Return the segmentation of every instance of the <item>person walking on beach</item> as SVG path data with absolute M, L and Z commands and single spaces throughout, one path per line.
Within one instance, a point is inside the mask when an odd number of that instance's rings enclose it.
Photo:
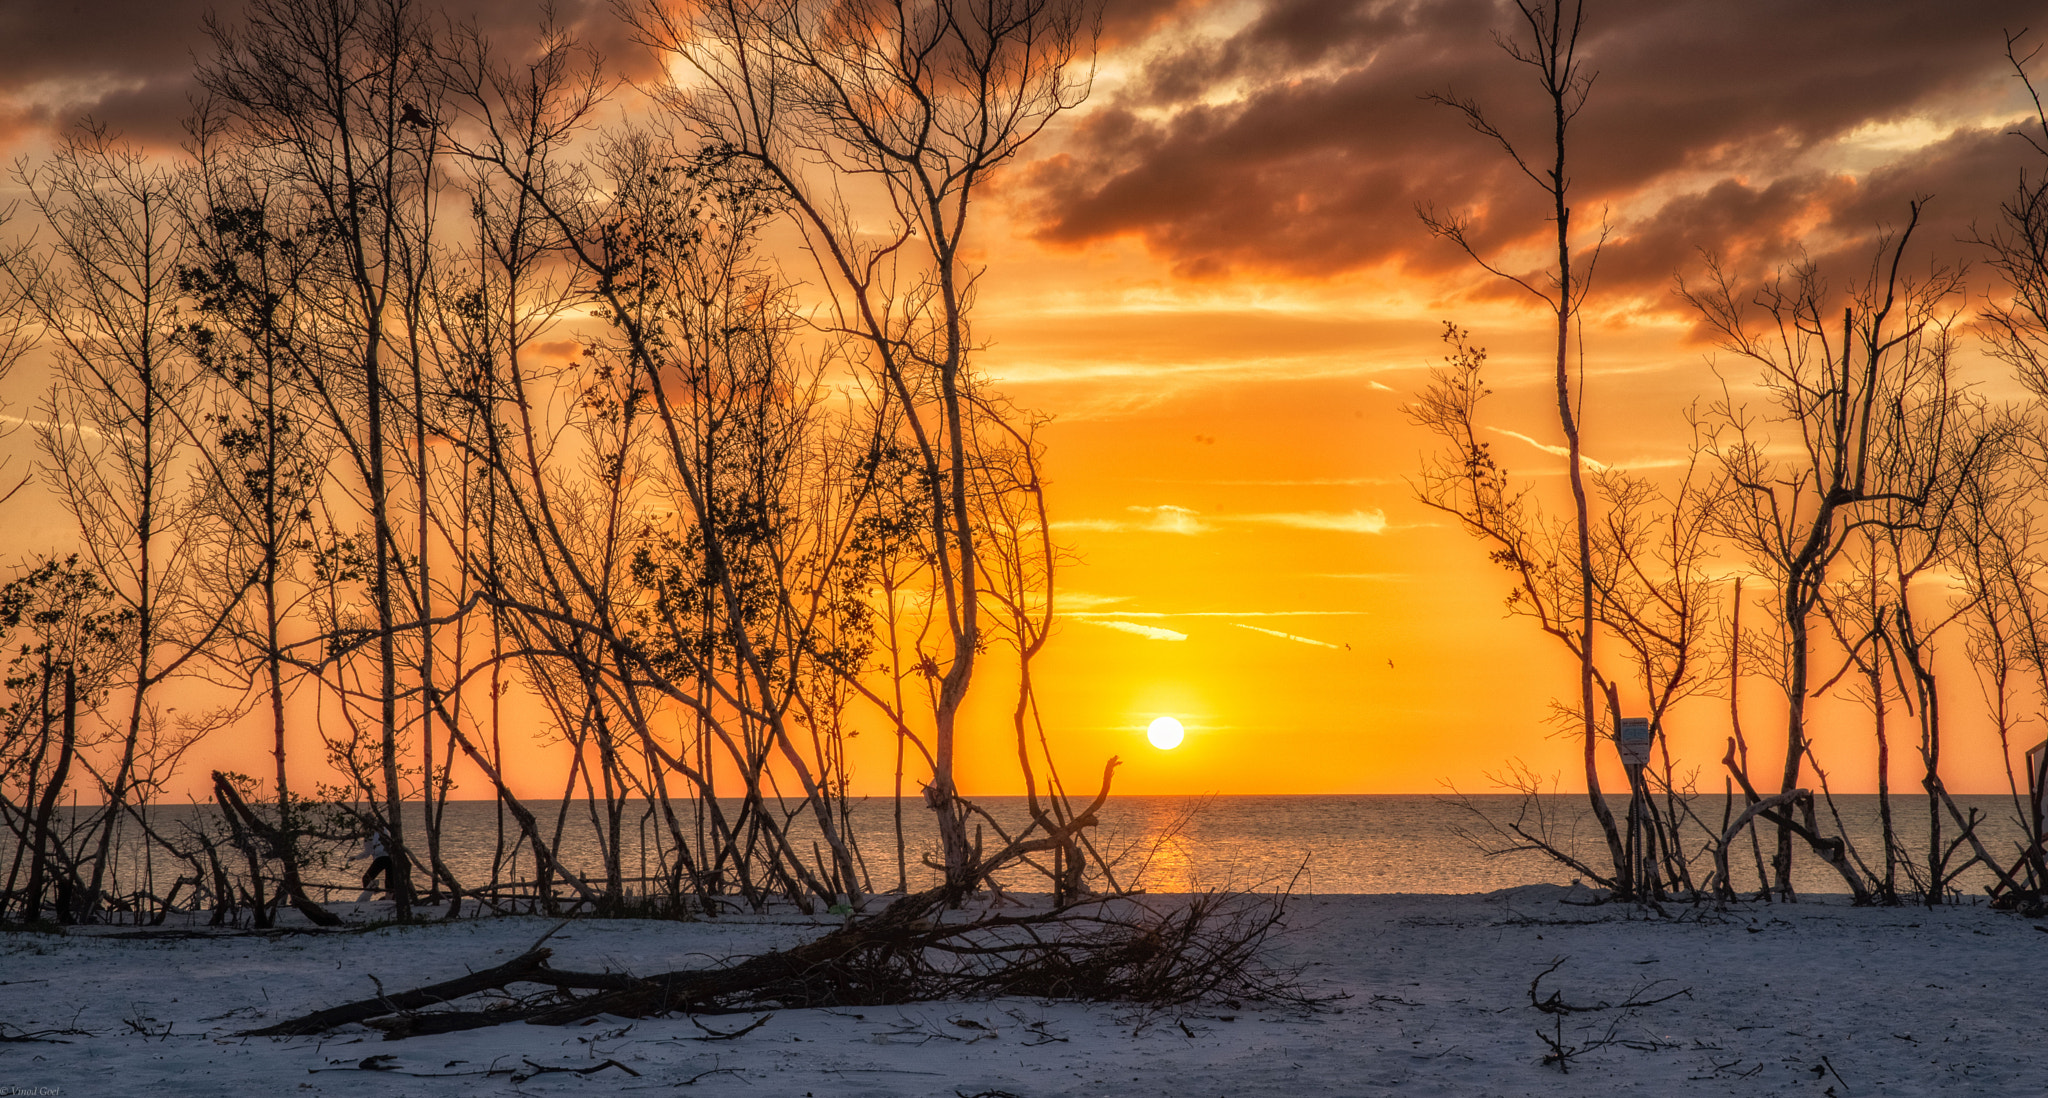
M 379 831 L 374 826 L 365 828 L 363 848 L 349 860 L 353 862 L 368 859 L 370 863 L 362 878 L 363 889 L 356 902 L 361 903 L 370 900 L 373 894 L 373 883 L 381 872 L 385 879 L 383 891 L 388 895 L 395 880 L 395 867 Z

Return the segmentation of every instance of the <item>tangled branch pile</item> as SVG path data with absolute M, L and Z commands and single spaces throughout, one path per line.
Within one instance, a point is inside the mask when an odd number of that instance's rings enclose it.
M 1282 897 L 1210 892 L 1158 908 L 1132 898 L 1101 900 L 1031 913 L 947 920 L 953 890 L 941 887 L 901 898 L 871 918 L 857 920 L 812 941 L 718 967 L 674 971 L 652 976 L 571 972 L 548 967 L 549 950 L 538 947 L 503 965 L 438 984 L 324 1009 L 241 1034 L 245 1036 L 306 1036 L 354 1023 L 364 1023 L 395 1039 L 517 1022 L 566 1025 L 602 1014 L 637 1018 L 674 1012 L 725 1013 L 780 1008 L 882 1005 L 946 999 L 1023 996 L 1168 1006 L 1208 999 L 1247 998 L 1308 1004 L 1290 972 L 1269 968 L 1263 950 L 1285 914 Z M 487 992 L 501 992 L 493 1006 L 465 1006 L 463 1001 Z M 539 992 L 509 997 L 512 985 L 538 985 Z

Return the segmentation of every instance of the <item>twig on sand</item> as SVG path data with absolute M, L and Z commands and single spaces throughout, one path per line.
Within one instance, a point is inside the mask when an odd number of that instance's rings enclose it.
M 1641 998 L 1645 993 L 1665 981 L 1653 981 L 1639 986 L 1620 1004 L 1612 1004 L 1603 1000 L 1592 1004 L 1565 1003 L 1560 992 L 1554 991 L 1547 997 L 1539 998 L 1539 982 L 1563 966 L 1569 957 L 1557 957 L 1531 980 L 1528 993 L 1531 1007 L 1554 1017 L 1553 1029 L 1549 1034 L 1538 1028 L 1535 1033 L 1549 1049 L 1540 1062 L 1545 1066 L 1556 1065 L 1562 1073 L 1568 1073 L 1570 1060 L 1589 1051 L 1614 1044 L 1640 1049 L 1675 1047 L 1661 1042 L 1626 1041 L 1616 1038 L 1621 1024 L 1631 1018 L 1636 1010 L 1681 997 L 1690 997 L 1690 987 L 1653 999 Z M 1566 1045 L 1562 1032 L 1563 1018 L 1568 1014 L 1617 1010 L 1604 1035 L 1577 1045 Z
M 62 1039 L 68 1036 L 92 1036 L 91 1031 L 75 1028 L 51 1029 L 28 1031 L 6 1023 L 0 1023 L 0 1043 L 72 1043 Z
M 743 1028 L 733 1031 L 718 1031 L 706 1026 L 694 1017 L 689 1018 L 692 1025 L 704 1032 L 707 1036 L 688 1038 L 697 1041 L 717 1041 L 734 1040 L 760 1027 L 775 1016 L 772 1011 Z
M 1665 980 L 1653 981 L 1640 986 L 1622 1003 L 1612 1004 L 1603 1001 L 1593 1004 L 1574 1004 L 1563 1002 L 1560 992 L 1555 991 L 1547 998 L 1538 1000 L 1538 987 L 1541 980 L 1561 967 L 1568 961 L 1569 957 L 1559 957 L 1533 978 L 1529 987 L 1530 1006 L 1545 1013 L 1558 1015 L 1616 1009 L 1625 1011 L 1658 1004 L 1680 997 L 1690 997 L 1690 987 L 1653 999 L 1641 999 L 1641 995 L 1659 984 L 1669 982 Z
M 1821 1060 L 1828 1073 L 1833 1074 L 1842 1087 L 1845 1096 L 1849 1093 L 1851 1089 L 1846 1081 L 1834 1067 L 1829 1059 L 1826 1055 L 1822 1055 Z
M 689 1086 L 694 1085 L 701 1080 L 714 1075 L 723 1074 L 728 1074 L 740 1079 L 742 1082 L 746 1082 L 744 1074 L 737 1068 L 714 1066 L 675 1085 L 682 1086 Z
M 640 1077 L 640 1073 L 611 1058 L 596 1064 L 583 1067 L 555 1066 L 543 1066 L 522 1058 L 529 1070 L 523 1073 L 518 1073 L 511 1076 L 513 1083 L 523 1082 L 542 1074 L 564 1073 L 584 1077 L 592 1075 L 608 1068 L 616 1068 L 633 1077 Z

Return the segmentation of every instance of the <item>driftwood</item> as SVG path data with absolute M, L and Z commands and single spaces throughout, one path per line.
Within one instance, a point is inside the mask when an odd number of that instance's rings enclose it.
M 1737 744 L 1730 736 L 1722 762 L 1743 789 L 1749 805 L 1737 822 L 1725 832 L 1717 853 L 1717 868 L 1721 874 L 1720 887 L 1728 894 L 1732 894 L 1732 885 L 1727 875 L 1726 847 L 1742 826 L 1759 817 L 1805 840 L 1811 849 L 1839 874 L 1850 889 L 1856 906 L 1867 906 L 1873 902 L 1868 888 L 1849 861 L 1846 840 L 1841 837 L 1826 837 L 1821 834 L 1815 816 L 1811 791 L 1796 789 L 1768 797 L 1760 796 L 1736 761 Z M 1806 818 L 1804 825 L 1782 810 L 1794 806 L 1801 808 Z
M 242 1036 L 295 1036 L 316 1034 L 351 1023 L 367 1022 L 393 1015 L 415 1018 L 432 1018 L 438 1015 L 409 1014 L 422 1008 L 444 1004 L 482 991 L 501 990 L 515 983 L 535 983 L 562 989 L 624 989 L 635 985 L 633 978 L 619 974 L 567 972 L 548 968 L 545 963 L 552 952 L 545 948 L 536 948 L 504 964 L 444 982 L 387 996 L 381 995 L 314 1012 L 264 1028 L 245 1032 Z M 473 1027 L 460 1026 L 437 1029 L 418 1029 L 403 1036 Z
M 898 899 L 875 916 L 846 924 L 814 940 L 719 967 L 683 970 L 648 976 L 562 972 L 545 966 L 550 951 L 538 948 L 502 965 L 430 986 L 331 1007 L 246 1033 L 242 1036 L 305 1036 L 353 1023 L 364 1023 L 394 1039 L 515 1023 L 568 1025 L 599 1015 L 645 1017 L 676 1012 L 729 1013 L 786 1007 L 860 1006 L 1007 995 L 1171 1005 L 1207 998 L 1266 998 L 1306 1004 L 1312 1001 L 1294 989 L 1293 974 L 1267 970 L 1257 960 L 1284 907 L 1278 897 L 1210 894 L 1156 912 L 1132 900 L 1094 901 L 1030 914 L 946 920 L 958 890 L 944 886 Z M 454 1008 L 456 999 L 516 984 L 543 985 L 549 992 L 479 1010 Z M 571 988 L 596 993 L 571 997 Z

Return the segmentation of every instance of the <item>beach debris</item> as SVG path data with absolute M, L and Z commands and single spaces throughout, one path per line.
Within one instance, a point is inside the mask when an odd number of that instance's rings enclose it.
M 1128 1003 L 1150 1008 L 1252 998 L 1310 1007 L 1318 1001 L 1298 988 L 1298 972 L 1271 969 L 1263 961 L 1264 947 L 1285 911 L 1284 895 L 1215 892 L 1170 900 L 1119 896 L 1028 913 L 972 916 L 960 914 L 954 890 L 942 886 L 898 899 L 873 917 L 853 920 L 809 942 L 725 964 L 648 976 L 564 971 L 547 965 L 551 951 L 540 946 L 500 965 L 427 986 L 344 1003 L 244 1032 L 241 1036 L 303 1036 L 358 1023 L 382 1031 L 387 1041 L 517 1022 L 571 1026 L 601 1016 L 637 1018 L 676 1013 L 713 1014 L 810 1007 L 841 1007 L 1012 996 Z M 732 1040 L 766 1023 L 772 1013 L 737 1031 L 706 1030 L 701 1040 Z M 457 1001 L 486 993 L 497 993 L 482 1009 L 463 1009 Z M 985 1038 L 991 1027 L 961 1020 L 955 1025 Z M 540 990 L 512 996 L 514 985 L 536 985 Z
M 1637 1010 L 1692 995 L 1690 987 L 1653 998 L 1645 998 L 1653 989 L 1673 981 L 1657 980 L 1640 983 L 1622 1002 L 1569 1003 L 1564 1000 L 1561 992 L 1555 990 L 1546 997 L 1539 997 L 1539 986 L 1544 978 L 1556 972 L 1568 962 L 1569 956 L 1558 956 L 1532 979 L 1528 991 L 1531 1008 L 1552 1016 L 1553 1024 L 1551 1032 L 1536 1028 L 1535 1033 L 1548 1049 L 1540 1061 L 1543 1066 L 1555 1066 L 1563 1073 L 1568 1073 L 1573 1058 L 1599 1048 L 1614 1045 L 1642 1050 L 1675 1046 L 1666 1041 L 1626 1039 L 1620 1036 L 1622 1025 L 1631 1019 Z M 1563 1019 L 1571 1014 L 1616 1011 L 1604 1034 L 1584 1039 L 1579 1044 L 1568 1044 L 1563 1030 Z

